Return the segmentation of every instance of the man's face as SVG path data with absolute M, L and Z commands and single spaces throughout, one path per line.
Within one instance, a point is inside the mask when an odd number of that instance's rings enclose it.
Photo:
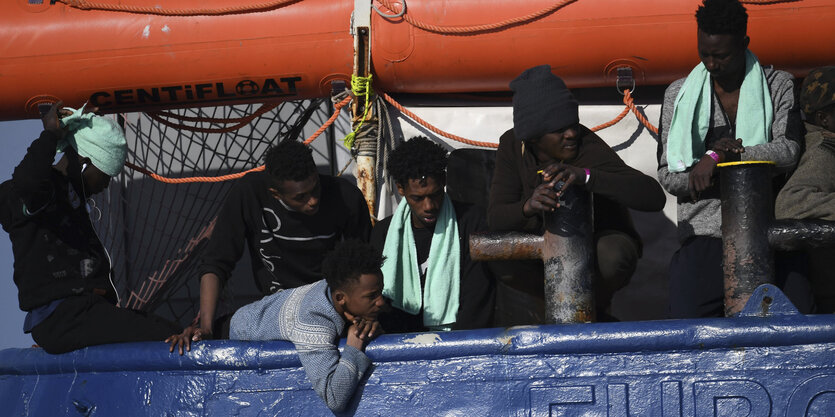
M 744 76 L 745 66 L 746 52 L 750 39 L 746 36 L 726 34 L 710 35 L 698 29 L 697 41 L 699 58 L 714 79 L 724 79 Z
M 825 129 L 831 132 L 835 133 L 835 104 L 828 106 L 825 108 L 816 112 L 815 115 L 816 124 Z
M 361 274 L 358 280 L 350 284 L 346 288 L 339 290 L 343 295 L 339 297 L 342 301 L 343 311 L 347 313 L 351 316 L 371 319 L 375 319 L 379 313 L 385 302 L 382 295 L 383 285 L 382 273 Z
M 314 173 L 307 178 L 300 181 L 284 180 L 276 181 L 274 186 L 269 189 L 274 198 L 281 200 L 284 204 L 292 210 L 308 215 L 313 215 L 318 212 L 321 194 L 321 187 L 318 173 Z
M 433 229 L 436 223 L 444 198 L 444 182 L 431 177 L 427 177 L 423 179 L 409 179 L 407 184 L 397 184 L 398 193 L 405 198 L 411 210 L 412 225 L 417 228 L 428 228 Z
M 82 171 L 82 177 L 84 185 L 84 191 L 87 196 L 91 196 L 99 193 L 105 190 L 109 185 L 111 177 L 100 170 L 88 161 Z
M 537 150 L 545 154 L 549 157 L 555 160 L 565 161 L 575 159 L 578 153 L 580 144 L 579 129 L 579 124 L 575 124 L 551 133 L 547 133 L 533 143 Z

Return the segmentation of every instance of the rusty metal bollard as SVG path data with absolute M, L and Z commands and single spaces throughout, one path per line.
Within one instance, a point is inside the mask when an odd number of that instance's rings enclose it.
M 595 317 L 593 283 L 594 285 L 593 218 L 592 198 L 590 193 L 578 187 L 568 187 L 561 198 L 561 206 L 551 213 L 546 213 L 544 218 L 545 230 L 543 236 L 515 232 L 505 233 L 479 233 L 470 236 L 470 250 L 472 259 L 476 261 L 503 260 L 525 260 L 540 259 L 544 261 L 546 315 L 551 323 L 580 323 L 593 321 Z
M 730 316 L 737 314 L 744 306 L 750 296 L 759 285 L 775 283 L 773 254 L 768 240 L 769 227 L 773 220 L 773 202 L 771 186 L 771 170 L 774 162 L 751 161 L 720 163 L 721 226 L 723 246 L 724 293 L 725 315 Z

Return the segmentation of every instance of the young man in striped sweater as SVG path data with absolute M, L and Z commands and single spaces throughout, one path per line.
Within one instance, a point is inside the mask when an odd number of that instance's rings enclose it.
M 338 244 L 321 264 L 325 279 L 296 288 L 284 290 L 242 307 L 233 315 L 230 325 L 230 338 L 241 340 L 288 340 L 296 346 L 300 360 L 316 392 L 331 410 L 340 411 L 346 408 L 358 384 L 371 362 L 364 352 L 365 344 L 382 332 L 376 318 L 384 303 L 382 295 L 383 284 L 381 268 L 382 257 L 368 244 L 357 241 L 346 241 Z M 342 353 L 338 351 L 338 340 L 345 332 L 347 326 L 347 341 Z

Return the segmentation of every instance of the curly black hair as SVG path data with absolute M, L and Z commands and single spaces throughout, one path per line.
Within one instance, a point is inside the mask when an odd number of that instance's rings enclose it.
M 312 151 L 309 147 L 298 141 L 288 139 L 283 141 L 267 150 L 264 159 L 266 172 L 270 174 L 274 179 L 279 180 L 301 181 L 308 178 L 317 171 L 312 155 Z
M 424 177 L 431 177 L 442 182 L 445 180 L 445 172 L 447 164 L 447 151 L 441 146 L 422 136 L 412 138 L 396 147 L 388 157 L 387 164 L 389 172 L 397 184 L 402 185 L 408 184 L 409 179 L 420 179 Z
M 737 0 L 704 0 L 703 5 L 698 8 L 695 15 L 697 20 L 697 26 L 704 33 L 712 35 L 732 35 L 745 36 L 747 32 L 747 27 L 748 15 L 744 6 Z
M 384 257 L 370 244 L 354 239 L 339 242 L 331 252 L 327 254 L 322 263 L 322 270 L 328 284 L 332 290 L 345 289 L 347 285 L 357 281 L 362 274 L 382 273 L 380 272 Z

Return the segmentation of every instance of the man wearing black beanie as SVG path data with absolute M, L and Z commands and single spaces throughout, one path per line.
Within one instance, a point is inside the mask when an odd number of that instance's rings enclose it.
M 543 232 L 542 212 L 555 210 L 559 194 L 553 189 L 560 179 L 568 186 L 583 187 L 593 193 L 594 233 L 597 266 L 595 288 L 595 298 L 598 320 L 611 318 L 608 312 L 613 294 L 628 283 L 642 251 L 641 239 L 634 227 L 627 208 L 643 211 L 661 211 L 665 203 L 665 196 L 659 184 L 652 178 L 626 165 L 604 141 L 579 122 L 578 103 L 561 79 L 552 73 L 549 65 L 543 65 L 528 69 L 512 81 L 514 126 L 500 137 L 488 211 L 488 224 L 493 231 L 521 231 L 538 234 Z M 527 277 L 514 274 L 513 280 L 504 284 L 540 299 L 544 298 L 542 266 L 539 262 L 537 271 L 525 268 Z

